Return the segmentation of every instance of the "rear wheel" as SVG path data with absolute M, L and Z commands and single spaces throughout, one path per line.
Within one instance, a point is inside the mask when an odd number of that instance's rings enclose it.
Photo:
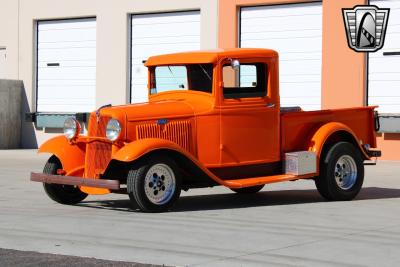
M 364 169 L 362 156 L 355 146 L 347 142 L 339 142 L 331 147 L 321 158 L 320 169 L 320 176 L 315 179 L 316 186 L 320 194 L 326 199 L 335 201 L 346 200 L 350 200 L 355 198 L 361 189 L 364 178 Z
M 175 162 L 167 158 L 157 158 L 147 163 L 143 163 L 129 171 L 127 179 L 127 184 L 129 197 L 133 204 L 136 204 L 143 212 L 161 212 L 168 211 L 179 198 L 181 191 L 181 179 Z
M 258 192 L 265 186 L 263 185 L 258 185 L 256 186 L 240 188 L 231 188 L 231 190 L 239 194 L 253 194 Z
M 66 204 L 70 205 L 79 203 L 87 197 L 87 194 L 81 191 L 80 191 L 79 187 L 74 186 L 70 185 L 65 185 L 55 184 L 43 183 L 44 189 L 47 195 L 53 200 L 57 202 L 62 204 Z M 61 162 L 59 160 L 56 156 L 52 156 L 47 162 L 42 173 L 55 175 L 57 174 L 57 170 L 62 168 Z

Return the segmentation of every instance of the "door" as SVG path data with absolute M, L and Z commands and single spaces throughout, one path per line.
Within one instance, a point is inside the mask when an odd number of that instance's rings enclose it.
M 316 3 L 290 4 L 266 6 L 248 7 L 241 8 L 240 15 L 240 47 L 248 47 L 267 48 L 276 50 L 279 54 L 280 68 L 280 84 L 281 106 L 300 106 L 305 110 L 319 110 L 321 107 L 321 77 L 322 55 L 322 4 L 318 2 Z
M 368 106 L 379 105 L 378 111 L 381 113 L 400 113 L 400 1 L 370 1 L 370 5 L 375 5 L 381 8 L 390 8 L 390 12 L 388 22 L 384 47 L 380 50 L 374 53 L 369 53 L 368 74 Z
M 94 17 L 89 19 L 76 19 L 45 21 L 39 21 L 37 25 L 37 110 L 39 112 L 62 112 L 60 113 L 90 112 L 95 109 L 96 95 L 96 21 Z
M 269 73 L 268 66 L 265 62 L 251 63 L 247 63 L 241 60 L 241 64 L 239 69 L 233 70 L 229 64 L 224 65 L 222 73 L 223 77 L 223 98 L 221 106 L 221 162 L 223 166 L 229 166 L 249 164 L 256 164 L 276 162 L 280 160 L 279 141 L 279 108 L 278 103 L 273 102 L 268 94 L 267 82 Z
M 150 56 L 185 51 L 200 50 L 200 11 L 188 11 L 186 12 L 177 12 L 150 14 L 132 15 L 131 24 L 131 103 L 138 103 L 148 101 L 147 79 L 147 69 L 143 64 L 146 59 Z

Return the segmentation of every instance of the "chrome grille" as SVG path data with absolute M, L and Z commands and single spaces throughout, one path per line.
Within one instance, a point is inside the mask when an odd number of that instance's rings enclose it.
M 137 125 L 136 132 L 137 139 L 153 138 L 157 138 L 164 139 L 174 142 L 183 148 L 190 153 L 194 153 L 193 149 L 192 138 L 192 131 L 191 122 L 188 120 L 183 120 L 181 121 L 172 121 L 165 124 L 158 124 L 153 122 L 149 122 Z
M 98 178 L 96 174 L 103 173 L 108 164 L 111 159 L 112 147 L 111 143 L 107 143 L 100 141 L 89 141 L 86 146 L 85 171 L 85 178 Z M 93 113 L 89 118 L 88 133 L 88 137 L 105 137 L 105 128 L 107 123 L 110 118 L 108 117 L 100 117 L 98 122 L 96 117 Z

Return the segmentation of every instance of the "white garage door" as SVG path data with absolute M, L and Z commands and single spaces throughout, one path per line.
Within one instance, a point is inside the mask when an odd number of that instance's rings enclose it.
M 147 69 L 143 65 L 143 61 L 149 57 L 155 55 L 185 51 L 200 50 L 200 11 L 191 11 L 189 12 L 180 12 L 153 14 L 132 15 L 131 52 L 132 61 L 131 64 L 131 103 L 145 102 L 148 100 L 147 83 Z
M 368 105 L 379 105 L 379 112 L 384 113 L 400 113 L 400 1 L 393 1 L 370 1 L 370 4 L 378 6 L 380 8 L 390 8 L 390 11 L 384 47 L 380 50 L 374 53 L 369 53 L 369 68 L 368 99 Z
M 96 77 L 96 20 L 92 18 L 90 19 L 79 19 L 48 21 L 38 21 L 37 73 L 37 112 L 88 112 L 95 109 Z
M 322 30 L 322 3 L 307 3 L 305 4 L 293 4 L 269 6 L 246 7 L 241 9 L 240 30 L 240 47 L 269 48 L 278 51 L 280 59 L 280 84 L 281 106 L 300 106 L 305 110 L 313 110 L 320 109 L 321 105 L 321 86 Z

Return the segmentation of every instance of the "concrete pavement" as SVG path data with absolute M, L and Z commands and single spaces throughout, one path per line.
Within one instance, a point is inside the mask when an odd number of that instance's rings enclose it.
M 357 200 L 346 202 L 325 202 L 318 194 L 312 181 L 300 181 L 269 185 L 260 193 L 250 196 L 239 196 L 224 188 L 200 189 L 184 192 L 173 212 L 158 214 L 146 214 L 131 210 L 126 195 L 91 196 L 78 206 L 65 206 L 52 202 L 44 193 L 41 184 L 29 182 L 29 171 L 41 171 L 48 156 L 37 156 L 33 150 L 0 151 L 0 248 L 89 257 L 100 259 L 177 266 L 388 266 L 398 266 L 400 262 L 400 162 L 381 162 L 376 166 L 367 166 L 364 187 Z

